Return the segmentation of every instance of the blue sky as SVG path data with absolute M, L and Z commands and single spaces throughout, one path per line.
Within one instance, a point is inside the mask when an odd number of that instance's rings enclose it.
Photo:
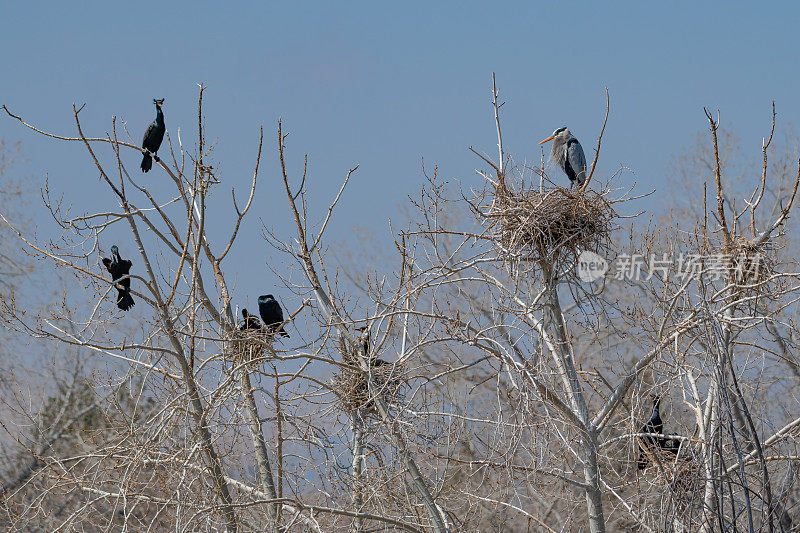
M 0 49 L 4 50 L 0 103 L 48 130 L 73 135 L 71 103 L 88 104 L 82 116 L 87 133 L 99 136 L 110 130 L 113 114 L 126 121 L 136 143 L 153 117 L 152 97 L 165 98 L 166 124 L 173 138 L 179 126 L 186 144 L 196 131 L 196 82 L 206 82 L 207 135 L 218 144 L 214 155 L 224 184 L 219 188 L 219 236 L 229 231 L 229 189 L 234 186 L 244 195 L 254 162 L 259 125 L 264 125 L 266 142 L 258 197 L 235 254 L 240 282 L 270 284 L 273 278 L 263 270 L 272 252 L 260 243 L 260 218 L 280 234 L 290 231 L 274 148 L 277 119 L 283 117 L 292 169 L 297 169 L 305 152 L 309 154 L 313 209 L 323 209 L 351 165 L 361 165 L 329 231 L 329 243 L 347 240 L 355 224 L 383 233 L 388 219 L 422 185 L 421 161 L 467 187 L 479 181 L 473 171 L 479 164 L 467 149 L 468 145 L 495 154 L 495 140 L 489 98 L 490 73 L 496 71 L 502 96 L 505 149 L 517 157 L 538 160 L 537 141 L 565 123 L 583 143 L 590 161 L 604 111 L 604 85 L 611 91 L 612 108 L 598 170 L 605 175 L 623 165 L 635 171 L 639 192 L 670 189 L 672 157 L 687 147 L 706 126 L 702 106 L 721 109 L 723 123 L 734 127 L 747 153 L 758 159 L 762 135 L 768 133 L 771 100 L 777 101 L 779 127 L 798 120 L 797 26 L 800 4 L 785 2 L 757 5 L 745 2 L 639 2 L 631 3 L 343 2 L 50 3 L 5 3 L 0 16 Z M 28 162 L 15 170 L 40 185 L 46 172 L 52 185 L 77 211 L 106 209 L 114 199 L 101 185 L 82 148 L 34 136 L 9 119 L 0 118 L 0 139 L 20 141 Z M 165 176 L 156 170 L 139 180 L 158 189 Z M 138 159 L 131 154 L 129 166 L 138 173 Z M 641 207 L 659 207 L 648 199 Z

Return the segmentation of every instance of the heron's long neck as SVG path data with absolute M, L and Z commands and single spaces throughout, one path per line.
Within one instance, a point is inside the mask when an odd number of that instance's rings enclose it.
M 566 150 L 565 152 L 566 143 L 565 139 L 557 138 L 553 140 L 551 151 L 551 155 L 554 161 L 563 168 L 566 157 Z

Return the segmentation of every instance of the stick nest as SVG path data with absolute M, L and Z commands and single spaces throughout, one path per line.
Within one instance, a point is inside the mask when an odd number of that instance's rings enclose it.
M 725 267 L 729 269 L 731 283 L 742 289 L 749 289 L 758 290 L 775 272 L 775 264 L 769 252 L 771 248 L 771 243 L 756 244 L 743 237 L 735 237 L 730 245 L 723 245 L 719 252 L 720 258 L 724 263 Z
M 526 259 L 554 261 L 559 258 L 575 259 L 583 250 L 598 250 L 604 247 L 613 228 L 613 222 L 616 214 L 605 193 L 599 193 L 589 190 L 580 192 L 576 189 L 557 187 L 547 190 L 524 190 L 516 192 L 499 191 L 488 213 L 488 217 L 499 232 L 500 241 L 509 255 Z
M 261 329 L 235 330 L 232 334 L 228 341 L 225 352 L 225 358 L 235 364 L 247 363 L 261 357 L 265 351 L 272 338 L 272 334 L 268 333 L 266 328 Z
M 363 414 L 375 413 L 374 397 L 370 392 L 366 373 L 359 369 L 343 368 L 334 378 L 332 388 L 337 394 L 342 410 L 349 414 L 357 412 L 361 410 Z M 407 382 L 405 365 L 401 363 L 387 363 L 376 366 L 372 360 L 371 365 L 371 372 L 375 386 L 375 390 L 389 407 L 395 406 L 402 401 L 402 386 Z
M 702 486 L 703 480 L 700 464 L 696 459 L 682 451 L 682 455 L 676 457 L 670 453 L 654 450 L 647 450 L 650 461 L 648 466 L 643 472 L 646 476 L 651 477 L 653 485 L 668 485 L 671 489 L 674 496 L 681 500 L 692 500 Z M 661 464 L 660 468 L 653 454 L 657 454 Z

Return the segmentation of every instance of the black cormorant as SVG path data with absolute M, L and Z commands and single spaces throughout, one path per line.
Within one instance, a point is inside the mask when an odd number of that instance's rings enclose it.
M 578 140 L 571 134 L 568 128 L 565 126 L 554 131 L 553 135 L 538 143 L 540 145 L 552 140 L 551 156 L 562 169 L 568 177 L 572 186 L 577 179 L 579 187 L 583 185 L 588 175 L 585 155 L 582 147 Z
M 127 311 L 136 304 L 130 294 L 131 281 L 128 275 L 133 262 L 122 259 L 119 254 L 118 247 L 115 245 L 111 247 L 112 258 L 102 258 L 104 265 L 112 277 L 114 284 L 118 291 L 117 305 L 122 311 Z
M 141 170 L 146 173 L 152 168 L 152 161 L 151 152 L 158 161 L 157 152 L 163 140 L 165 129 L 164 117 L 162 107 L 164 99 L 152 99 L 156 107 L 156 118 L 148 127 L 143 137 L 142 146 L 148 153 L 144 153 L 141 165 Z
M 269 332 L 273 334 L 278 333 L 286 337 L 290 336 L 284 329 L 283 321 L 284 323 L 283 311 L 279 304 L 271 294 L 259 296 L 258 301 L 260 315 Z
M 257 330 L 261 329 L 261 322 L 257 316 L 248 313 L 247 309 L 243 307 L 242 312 L 243 320 L 239 327 L 240 330 Z
M 663 437 L 642 436 L 639 441 L 639 458 L 637 464 L 640 470 L 646 468 L 649 463 L 648 451 L 660 450 L 677 455 L 680 447 L 680 441 Z M 659 434 L 663 434 L 663 422 L 660 413 L 660 396 L 653 395 L 653 409 L 651 419 L 641 428 L 641 433 Z

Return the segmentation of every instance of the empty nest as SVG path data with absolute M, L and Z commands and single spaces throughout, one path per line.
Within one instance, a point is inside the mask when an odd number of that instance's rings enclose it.
M 496 197 L 488 215 L 500 233 L 500 240 L 509 255 L 526 259 L 545 260 L 554 260 L 566 254 L 574 258 L 583 250 L 598 250 L 604 245 L 612 229 L 612 222 L 616 214 L 605 194 L 592 191 L 557 187 L 547 190 L 525 190 L 517 192 L 503 192 Z
M 369 389 L 367 375 L 363 370 L 345 367 L 333 379 L 333 389 L 337 394 L 342 410 L 349 414 L 360 412 L 366 414 L 375 413 L 374 398 Z M 375 393 L 379 395 L 389 407 L 396 405 L 401 401 L 401 388 L 406 381 L 405 376 L 405 365 L 401 363 L 388 363 L 380 360 L 380 364 L 375 364 L 377 360 L 372 360 L 370 366 L 375 388 Z
M 768 280 L 774 272 L 774 264 L 769 254 L 769 243 L 756 244 L 742 237 L 736 237 L 730 245 L 726 245 L 721 248 L 720 255 L 730 274 L 730 282 L 743 289 L 757 289 Z

